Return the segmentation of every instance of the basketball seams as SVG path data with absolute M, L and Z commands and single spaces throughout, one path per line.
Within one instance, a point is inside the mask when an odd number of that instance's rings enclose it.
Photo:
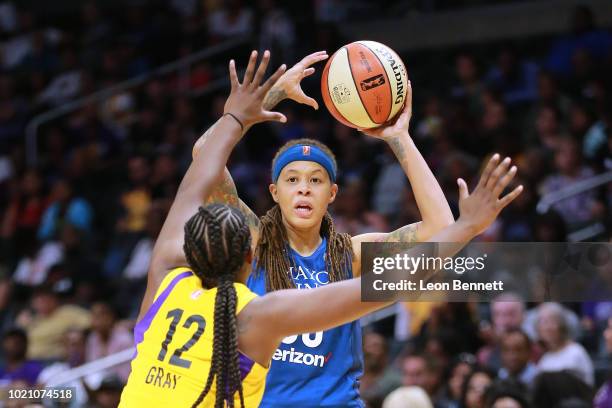
M 373 41 L 361 41 L 359 42 L 365 45 L 368 44 L 369 49 L 376 49 L 377 46 L 389 53 L 396 61 L 400 68 L 400 75 L 402 76 L 402 80 L 407 83 L 408 79 L 406 70 L 405 65 L 402 60 L 396 52 L 392 49 L 383 44 Z M 401 110 L 403 104 L 396 105 L 394 102 L 392 105 L 392 110 L 390 116 L 393 117 Z M 389 63 L 384 63 L 385 72 L 386 71 L 390 78 L 394 76 L 393 70 Z M 391 89 L 393 102 L 398 96 L 398 90 L 392 86 Z M 404 95 L 405 98 L 405 92 Z
M 357 43 L 369 50 L 379 62 L 382 68 L 387 84 L 389 84 L 389 93 L 390 93 L 389 97 L 391 98 L 389 110 L 385 122 L 390 119 L 393 111 L 393 89 L 391 85 L 387 71 L 383 62 L 379 57 L 376 52 L 372 49 L 366 44 L 360 41 Z
M 355 84 L 356 89 L 357 87 L 358 82 L 356 82 L 353 72 L 353 68 L 351 63 L 350 52 L 348 47 L 343 47 L 346 48 L 347 56 L 347 62 L 349 66 L 349 70 L 353 84 Z M 359 91 L 359 89 L 357 89 L 357 93 L 361 103 L 367 115 L 371 122 L 378 124 L 372 117 Z
M 346 126 L 354 128 L 356 126 L 350 122 L 336 107 L 332 99 L 330 91 L 329 76 L 329 70 L 331 66 L 332 62 L 334 58 L 338 53 L 338 52 L 347 47 L 342 47 L 332 55 L 325 67 L 323 72 L 323 76 L 325 80 L 325 89 L 322 89 L 322 95 L 324 99 L 328 99 L 329 103 L 325 103 L 329 111 L 332 115 L 334 117 Z M 347 54 L 348 56 L 348 49 Z

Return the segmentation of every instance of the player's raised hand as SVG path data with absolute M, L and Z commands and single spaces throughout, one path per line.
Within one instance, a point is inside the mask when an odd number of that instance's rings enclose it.
M 305 57 L 284 73 L 266 96 L 264 105 L 267 109 L 271 109 L 284 99 L 291 99 L 299 103 L 305 104 L 318 110 L 318 104 L 316 100 L 306 95 L 301 88 L 301 80 L 311 75 L 315 72 L 315 68 L 311 67 L 315 63 L 323 61 L 328 58 L 327 51 L 318 51 Z
M 393 138 L 400 136 L 408 132 L 409 125 L 412 113 L 412 93 L 411 82 L 408 81 L 407 86 L 405 103 L 401 112 L 395 117 L 394 121 L 373 129 L 362 129 L 361 131 L 366 135 L 388 141 Z
M 496 153 L 488 162 L 474 191 L 470 195 L 466 182 L 462 179 L 458 179 L 459 191 L 459 200 L 460 216 L 458 221 L 466 222 L 474 229 L 475 235 L 480 234 L 490 226 L 496 218 L 502 209 L 512 202 L 523 190 L 523 186 L 519 185 L 514 190 L 502 197 L 500 196 L 504 190 L 509 184 L 517 172 L 517 166 L 510 167 L 511 160 L 507 157 L 500 164 L 500 157 Z
M 262 83 L 270 58 L 270 53 L 266 50 L 258 67 L 257 65 L 257 51 L 252 51 L 242 82 L 239 81 L 235 65 L 235 61 L 231 60 L 229 64 L 229 70 L 231 86 L 231 91 L 224 107 L 224 114 L 230 114 L 236 118 L 243 126 L 245 131 L 254 124 L 266 121 L 273 121 L 286 122 L 286 118 L 282 113 L 269 111 L 264 108 L 263 103 L 264 97 L 285 71 L 286 67 L 283 63 L 272 76 Z

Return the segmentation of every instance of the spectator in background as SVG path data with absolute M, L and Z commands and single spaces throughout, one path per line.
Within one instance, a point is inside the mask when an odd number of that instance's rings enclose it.
M 502 366 L 498 372 L 498 377 L 503 380 L 510 379 L 518 381 L 527 386 L 531 385 L 538 371 L 535 365 L 531 362 L 532 348 L 531 340 L 523 331 L 515 329 L 507 332 L 501 339 L 501 354 Z
M 532 400 L 534 407 L 563 407 L 562 403 L 568 403 L 567 407 L 571 407 L 569 401 L 579 401 L 587 403 L 587 407 L 591 406 L 593 398 L 593 391 L 586 383 L 571 373 L 564 371 L 556 372 L 542 372 L 536 378 L 532 393 Z M 575 407 L 582 407 L 585 405 L 572 405 Z
M 537 113 L 535 123 L 535 128 L 537 143 L 546 150 L 547 153 L 552 154 L 559 146 L 561 138 L 560 132 L 561 124 L 561 114 L 556 106 L 548 104 L 540 107 Z
M 85 364 L 85 340 L 86 336 L 84 331 L 79 329 L 68 329 L 64 334 L 62 343 L 63 347 L 63 354 L 60 360 L 44 368 L 38 377 L 37 382 L 42 388 L 50 381 L 71 369 Z M 89 400 L 89 393 L 88 389 L 94 389 L 98 388 L 102 380 L 101 373 L 94 373 L 87 376 L 83 379 L 78 379 L 63 385 L 74 389 L 75 397 L 70 400 L 69 408 L 78 408 L 84 406 Z
M 334 218 L 337 231 L 347 233 L 352 236 L 372 232 L 383 231 L 390 231 L 385 219 L 380 214 L 368 210 L 363 189 L 363 183 L 358 180 L 354 180 L 343 186 L 342 193 L 338 197 L 334 205 Z
M 398 193 L 408 185 L 406 176 L 399 162 L 395 159 L 394 154 L 390 148 L 385 147 L 384 152 L 381 158 L 381 165 L 379 173 L 374 183 L 373 202 L 373 209 L 378 213 L 386 217 L 390 217 L 394 215 L 402 202 L 402 197 Z
M 223 0 L 224 6 L 220 9 L 210 14 L 208 19 L 209 33 L 215 42 L 222 41 L 235 37 L 245 37 L 253 33 L 254 27 L 253 14 L 251 10 L 243 5 L 242 0 Z
M 469 113 L 474 116 L 480 116 L 483 110 L 482 101 L 482 95 L 484 88 L 481 80 L 478 66 L 473 55 L 466 53 L 460 53 L 455 60 L 455 74 L 459 83 L 451 88 L 451 97 L 467 102 Z
M 123 270 L 123 277 L 130 281 L 141 281 L 146 278 L 147 273 L 150 263 L 152 251 L 157 237 L 159 233 L 168 210 L 168 206 L 166 202 L 162 201 L 156 201 L 151 205 L 147 219 L 145 230 L 140 239 L 138 240 L 131 253 L 127 264 Z
M 25 248 L 26 253 L 19 261 L 13 275 L 13 280 L 17 283 L 26 286 L 36 286 L 42 284 L 46 279 L 48 273 L 53 266 L 61 262 L 64 257 L 64 247 L 61 242 L 51 241 L 43 243 L 31 240 Z
M 503 381 L 495 382 L 490 386 L 485 394 L 485 408 L 531 408 L 528 392 L 522 383 L 517 382 L 510 380 L 505 380 Z
M 369 407 L 379 407 L 384 398 L 393 390 L 399 387 L 402 383 L 402 379 L 400 373 L 393 367 L 389 366 L 389 346 L 385 337 L 378 333 L 374 332 L 366 332 L 363 337 L 363 343 L 364 373 L 360 380 L 360 394 L 364 401 L 367 401 Z
M 587 5 L 580 5 L 575 8 L 571 18 L 571 22 L 570 33 L 560 38 L 554 42 L 549 53 L 547 61 L 547 67 L 556 73 L 567 77 L 572 74 L 572 60 L 578 51 L 583 50 L 596 59 L 600 61 L 610 55 L 610 50 L 612 46 L 612 36 L 607 31 L 597 29 L 592 11 Z
M 597 393 L 594 399 L 594 408 L 608 408 L 612 406 L 612 371 L 609 368 L 608 379 L 601 387 Z M 609 317 L 607 326 L 605 329 L 603 334 L 605 346 L 605 350 L 609 361 L 609 357 L 612 356 L 612 317 Z
M 178 174 L 178 164 L 176 159 L 173 154 L 168 151 L 161 151 L 156 154 L 150 178 L 151 194 L 152 199 L 172 199 L 176 194 L 180 181 Z
M 490 338 L 490 343 L 482 347 L 478 352 L 478 360 L 481 365 L 488 367 L 496 371 L 500 369 L 502 364 L 501 347 L 501 340 L 511 331 L 520 329 L 525 319 L 525 305 L 523 301 L 519 296 L 512 293 L 505 293 L 494 298 L 490 305 L 491 319 L 491 333 L 483 337 Z
M 461 353 L 454 361 L 449 370 L 449 377 L 446 384 L 444 393 L 443 394 L 447 402 L 446 408 L 459 408 L 462 396 L 462 389 L 463 385 L 466 380 L 476 368 L 476 359 L 474 355 L 466 353 Z
M 95 393 L 95 402 L 91 408 L 116 408 L 119 404 L 121 397 L 121 393 L 125 384 L 125 383 L 115 376 L 110 376 L 105 378 Z
M 17 252 L 27 244 L 34 237 L 45 207 L 45 201 L 42 194 L 43 184 L 39 173 L 35 170 L 28 170 L 23 176 L 19 187 L 15 190 L 8 207 L 4 214 L 1 226 L 1 233 L 2 237 L 8 240 L 15 240 L 14 245 Z
M 497 65 L 490 70 L 486 77 L 486 82 L 494 89 L 501 93 L 505 103 L 509 105 L 513 105 L 530 102 L 536 99 L 537 91 L 538 68 L 536 64 L 526 61 L 522 61 L 517 57 L 516 52 L 512 47 L 506 46 L 501 49 L 497 59 Z
M 546 350 L 545 354 L 541 358 L 538 363 L 538 370 L 545 372 L 554 371 L 569 370 L 575 375 L 587 384 L 594 385 L 594 374 L 592 361 L 582 346 L 571 339 L 569 326 L 564 314 L 563 308 L 557 303 L 544 303 L 537 308 L 537 330 L 539 339 L 543 344 Z
M 492 383 L 494 376 L 491 372 L 485 369 L 479 368 L 470 374 L 464 383 L 460 407 L 463 408 L 485 408 L 485 403 L 484 398 L 485 394 Z
M 36 380 L 44 365 L 37 361 L 26 359 L 28 348 L 28 339 L 27 334 L 23 330 L 15 328 L 4 332 L 2 339 L 2 353 L 4 357 L 4 361 L 0 369 L 0 388 L 9 387 L 13 381 L 25 381 L 31 386 L 36 385 Z
M 91 308 L 91 332 L 87 338 L 86 349 L 86 361 L 89 362 L 123 351 L 133 346 L 133 337 L 128 329 L 120 325 L 117 321 L 117 313 L 109 303 L 105 302 L 95 302 Z M 105 374 L 116 374 L 123 382 L 127 381 L 130 371 L 130 363 L 126 363 L 105 371 Z
M 390 393 L 385 399 L 382 405 L 382 408 L 435 408 L 426 392 L 421 388 L 414 386 L 410 386 L 408 387 L 401 387 Z
M 76 328 L 85 329 L 89 327 L 91 319 L 89 311 L 76 306 L 62 303 L 55 291 L 51 287 L 43 285 L 35 290 L 32 296 L 30 310 L 25 310 L 17 317 L 17 324 L 26 330 L 29 341 L 28 358 L 51 359 L 61 358 L 63 351 L 62 343 L 64 333 L 70 328 Z
M 0 264 L 0 333 L 3 333 L 13 326 L 19 309 L 19 305 L 13 294 L 14 290 L 12 281 L 8 273 L 8 269 Z
M 402 383 L 404 387 L 416 386 L 422 388 L 431 399 L 436 407 L 438 402 L 442 404 L 447 404 L 441 395 L 443 380 L 442 378 L 445 368 L 437 359 L 432 356 L 421 353 L 415 353 L 405 356 L 401 362 L 402 374 Z M 439 405 L 444 408 L 447 405 Z
M 274 55 L 274 61 L 271 61 L 272 67 L 281 63 L 277 61 L 293 61 L 294 56 L 295 36 L 295 26 L 293 21 L 285 12 L 282 8 L 278 7 L 275 0 L 258 0 L 258 10 L 261 14 L 259 26 L 259 49 L 266 49 L 271 51 L 271 55 Z
M 545 194 L 559 191 L 577 182 L 593 176 L 593 171 L 588 167 L 582 165 L 581 155 L 579 146 L 577 142 L 570 138 L 561 138 L 556 148 L 554 160 L 556 172 L 549 176 L 543 183 L 541 193 Z M 602 211 L 601 205 L 596 199 L 595 194 L 592 190 L 586 192 L 580 193 L 560 202 L 556 203 L 553 207 L 563 218 L 568 225 L 578 225 L 592 220 L 596 217 L 600 215 Z
M 50 204 L 43 214 L 38 233 L 38 239 L 44 241 L 58 238 L 59 231 L 63 225 L 68 224 L 75 226 L 85 232 L 89 231 L 92 222 L 93 214 L 92 209 L 88 202 L 82 198 L 74 196 L 72 187 L 66 179 L 59 179 L 53 185 L 49 199 Z
M 129 233 L 137 233 L 143 231 L 146 223 L 146 216 L 149 210 L 151 203 L 151 194 L 148 184 L 150 172 L 150 167 L 147 159 L 143 156 L 133 156 L 128 161 L 128 176 L 131 184 L 128 190 L 120 196 L 120 204 L 123 210 L 124 214 L 119 221 L 119 231 Z

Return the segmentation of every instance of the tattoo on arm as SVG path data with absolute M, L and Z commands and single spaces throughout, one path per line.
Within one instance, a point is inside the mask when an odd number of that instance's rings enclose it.
M 402 143 L 401 139 L 396 137 L 397 138 L 390 139 L 389 144 L 392 150 L 401 164 L 405 159 L 406 153 L 405 148 L 402 144 Z
M 256 234 L 258 232 L 259 226 L 260 221 L 256 214 L 240 199 L 238 207 L 245 217 L 250 230 L 252 234 Z
M 287 94 L 283 89 L 279 89 L 272 87 L 268 92 L 264 98 L 263 105 L 264 109 L 269 110 L 273 109 L 280 101 L 287 98 Z
M 218 203 L 232 205 L 230 206 L 238 207 L 239 205 L 237 191 L 233 181 L 226 169 L 226 171 L 222 181 L 216 186 L 210 195 L 206 202 L 206 204 Z
M 417 232 L 421 222 L 410 224 L 400 228 L 388 234 L 384 240 L 384 242 L 397 242 L 410 243 L 417 242 Z

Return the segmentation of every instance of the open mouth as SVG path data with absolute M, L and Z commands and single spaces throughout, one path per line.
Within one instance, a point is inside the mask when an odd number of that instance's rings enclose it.
M 313 210 L 312 206 L 309 203 L 305 202 L 298 202 L 294 207 L 294 209 L 296 213 L 299 217 L 304 217 L 302 218 L 308 217 L 312 214 Z

